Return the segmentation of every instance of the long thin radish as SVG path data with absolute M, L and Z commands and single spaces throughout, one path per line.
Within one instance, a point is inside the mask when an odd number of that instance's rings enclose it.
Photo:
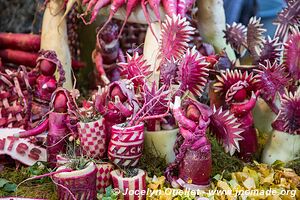
M 173 14 L 177 15 L 177 0 L 162 0 L 162 3 L 165 11 L 171 18 L 173 15 Z
M 97 4 L 95 3 L 99 4 L 97 3 L 104 1 L 102 0 L 91 0 L 88 5 L 86 10 L 85 13 L 88 13 L 91 9 L 93 7 Z
M 177 14 L 180 14 L 183 18 L 185 15 L 187 10 L 187 6 L 186 2 L 187 4 L 186 0 L 178 0 L 177 10 Z
M 29 34 L 11 33 L 0 33 L 0 49 L 15 49 L 27 51 L 38 51 L 40 48 L 41 39 L 40 35 Z
M 148 0 L 149 5 L 153 11 L 160 23 L 161 19 L 159 8 L 161 0 Z
M 153 29 L 152 28 L 150 19 L 148 11 L 146 7 L 146 2 L 145 0 L 141 0 L 141 6 L 144 13 L 144 15 L 148 24 L 149 27 L 153 35 L 158 42 L 158 39 Z
M 90 20 L 89 22 L 85 22 L 85 19 L 82 17 L 81 17 L 83 21 L 86 25 L 89 24 L 93 23 L 96 19 L 97 16 L 100 9 L 104 7 L 109 5 L 110 4 L 110 0 L 98 0 L 93 9 L 92 15 Z M 87 12 L 92 8 L 90 8 L 88 7 L 86 11 Z M 95 1 L 93 0 L 90 2 Z
M 48 118 L 39 125 L 33 129 L 25 131 L 24 131 L 14 134 L 14 137 L 25 138 L 33 136 L 35 136 L 42 133 L 48 129 L 49 125 L 49 120 Z
M 32 53 L 23 51 L 8 49 L 4 49 L 6 50 L 0 50 L 0 57 L 4 63 L 7 62 L 16 64 L 21 65 L 23 65 L 31 67 L 35 67 L 36 63 L 36 59 L 38 58 L 38 54 L 36 53 Z
M 6 50 L 0 50 L 0 57 L 4 63 L 10 63 L 27 66 L 32 68 L 36 66 L 36 61 L 39 56 L 39 54 L 38 53 L 34 53 L 23 51 L 8 49 L 4 49 Z M 72 64 L 72 68 L 75 69 L 79 69 L 85 67 L 86 65 L 80 61 L 76 60 L 72 60 L 71 62 Z
M 100 33 L 112 19 L 112 18 L 121 6 L 122 7 L 126 2 L 126 0 L 113 0 L 110 8 L 110 13 L 108 18 L 106 22 L 102 27 L 100 30 Z M 95 8 L 94 9 L 95 11 Z
M 140 0 L 129 0 L 127 1 L 126 10 L 126 14 L 125 19 L 119 33 L 118 37 L 120 37 L 127 21 L 129 17 L 134 9 L 138 4 Z

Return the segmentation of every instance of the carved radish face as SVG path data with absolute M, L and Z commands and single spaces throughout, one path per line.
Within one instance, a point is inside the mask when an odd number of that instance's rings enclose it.
M 201 114 L 199 110 L 195 105 L 192 104 L 188 106 L 186 110 L 186 114 L 187 118 L 188 118 L 196 122 L 198 122 L 198 121 L 201 116 Z
M 241 102 L 245 100 L 247 96 L 247 92 L 246 89 L 243 88 L 243 89 L 238 90 L 234 96 L 233 95 L 233 99 L 237 102 Z
M 113 41 L 118 39 L 119 29 L 118 25 L 115 23 L 110 22 L 99 34 L 98 36 L 98 40 L 102 41 L 106 44 L 108 44 L 112 42 Z
M 67 104 L 68 100 L 64 92 L 61 91 L 56 94 L 53 106 L 54 106 L 54 111 L 56 112 L 63 113 L 67 112 Z
M 118 96 L 119 96 L 121 102 L 125 102 L 127 99 L 127 98 L 123 93 L 120 87 L 116 85 L 112 90 L 111 93 L 111 97 L 113 101 L 117 95 Z
M 56 69 L 56 64 L 52 62 L 45 59 L 40 62 L 40 66 L 39 67 L 42 74 L 46 76 L 51 76 L 55 73 Z

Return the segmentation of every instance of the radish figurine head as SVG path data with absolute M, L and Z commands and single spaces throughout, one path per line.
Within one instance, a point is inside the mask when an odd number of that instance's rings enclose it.
M 68 101 L 67 97 L 65 93 L 61 91 L 57 92 L 57 93 L 54 98 L 55 98 L 53 104 L 54 111 L 60 113 L 66 113 L 68 109 L 67 103 Z
M 61 87 L 62 85 L 65 81 L 65 73 L 62 66 L 61 62 L 59 61 L 55 52 L 56 51 L 46 50 L 40 50 L 38 59 L 37 60 L 37 69 L 38 67 L 42 74 L 42 75 L 47 76 L 53 76 L 53 75 L 57 69 L 58 70 L 60 77 L 59 75 L 59 80 L 57 80 L 58 87 Z
M 46 76 L 50 76 L 54 75 L 54 74 L 56 70 L 56 64 L 48 60 L 44 59 L 45 60 L 41 60 L 39 64 L 39 67 L 42 74 Z
M 118 40 L 119 28 L 119 27 L 116 23 L 110 22 L 100 31 L 98 29 L 97 38 L 97 47 L 101 49 L 107 44 L 109 44 L 116 40 Z

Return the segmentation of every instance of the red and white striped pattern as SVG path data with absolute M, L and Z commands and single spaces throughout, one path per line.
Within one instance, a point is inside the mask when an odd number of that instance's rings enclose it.
M 100 119 L 92 122 L 86 123 L 79 122 L 78 124 L 78 128 L 79 136 L 84 153 L 85 154 L 90 157 L 95 158 L 101 158 L 104 156 L 106 149 L 106 135 L 104 129 L 103 122 L 103 118 Z
M 110 172 L 113 171 L 114 167 L 113 164 L 107 162 L 103 162 L 103 163 L 96 164 L 97 170 L 97 191 L 98 189 L 101 193 L 105 192 L 105 188 L 106 188 L 112 184 Z
M 131 127 L 127 127 L 123 128 L 117 125 L 113 126 L 112 129 L 112 134 L 108 149 L 108 156 L 111 161 L 117 165 L 126 167 L 129 166 L 133 167 L 136 166 L 139 160 L 142 155 L 144 139 L 144 124 L 139 124 L 139 125 Z
M 115 170 L 111 172 L 111 175 L 113 183 L 114 188 L 118 188 L 121 192 L 123 194 L 123 198 L 121 199 L 128 200 L 142 200 L 146 199 L 146 196 L 141 194 L 146 194 L 146 174 L 144 170 L 138 169 L 138 173 L 136 176 L 128 178 L 124 178 L 120 170 Z M 145 190 L 144 191 L 144 192 L 141 191 Z

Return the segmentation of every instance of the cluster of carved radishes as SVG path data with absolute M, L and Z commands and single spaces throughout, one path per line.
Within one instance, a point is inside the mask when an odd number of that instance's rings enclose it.
M 251 18 L 247 27 L 241 24 L 234 23 L 233 25 L 226 25 L 225 35 L 226 41 L 242 56 L 247 50 L 253 59 L 253 64 L 256 66 L 253 72 L 258 75 L 255 76 L 257 89 L 260 89 L 262 98 L 268 103 L 270 107 L 277 115 L 277 120 L 273 123 L 275 128 L 292 134 L 299 133 L 295 127 L 297 127 L 298 119 L 295 113 L 299 112 L 295 107 L 300 105 L 296 97 L 297 95 L 296 91 L 299 87 L 300 69 L 300 63 L 299 59 L 300 51 L 300 36 L 299 29 L 300 25 L 299 21 L 300 13 L 300 2 L 293 0 L 288 1 L 287 7 L 282 10 L 275 21 L 277 29 L 273 38 L 269 37 L 265 38 L 263 34 L 265 30 L 260 22 L 260 19 L 255 18 Z M 280 108 L 274 103 L 278 97 L 281 101 L 281 105 Z M 281 119 L 287 120 L 286 123 L 280 123 Z

